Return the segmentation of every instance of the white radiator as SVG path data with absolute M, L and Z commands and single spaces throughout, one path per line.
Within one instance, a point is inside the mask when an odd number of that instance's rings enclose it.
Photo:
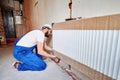
M 57 51 L 79 62 L 88 66 L 93 69 L 98 71 L 108 76 L 114 78 L 112 79 L 120 80 L 120 30 L 54 30 L 53 33 L 53 48 Z

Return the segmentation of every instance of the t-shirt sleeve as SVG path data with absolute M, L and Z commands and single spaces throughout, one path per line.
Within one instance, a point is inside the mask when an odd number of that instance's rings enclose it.
M 37 41 L 42 42 L 43 44 L 44 40 L 44 35 L 41 31 L 40 33 L 38 33 L 37 37 Z

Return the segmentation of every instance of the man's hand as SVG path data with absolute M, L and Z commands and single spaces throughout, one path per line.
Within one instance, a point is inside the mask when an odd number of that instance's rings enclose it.
M 55 56 L 52 58 L 51 58 L 55 63 L 59 63 L 60 62 L 60 58 L 59 58 Z
M 52 57 L 51 59 L 55 62 L 58 63 L 60 62 L 60 58 L 59 58 L 54 55 L 54 51 L 50 51 L 50 53 Z

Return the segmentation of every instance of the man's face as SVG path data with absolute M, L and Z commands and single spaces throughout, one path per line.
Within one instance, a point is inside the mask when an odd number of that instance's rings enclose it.
M 49 30 L 45 33 L 45 37 L 48 37 L 52 35 L 52 30 L 51 29 L 47 29 Z

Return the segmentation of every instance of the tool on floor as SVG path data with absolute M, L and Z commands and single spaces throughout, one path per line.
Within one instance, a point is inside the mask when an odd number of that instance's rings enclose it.
M 54 59 L 50 59 L 52 60 L 56 63 L 59 63 L 60 62 L 60 58 L 56 57 Z M 52 51 L 49 52 L 51 53 L 49 54 L 54 55 L 54 52 Z
M 73 80 L 77 80 L 76 75 L 75 77 L 71 71 L 70 71 L 71 67 L 71 65 L 69 65 L 69 70 L 65 68 L 59 64 L 57 63 L 59 63 L 61 59 L 57 57 L 54 59 L 52 59 L 56 64 L 68 74 L 72 79 Z M 49 52 L 51 53 L 49 54 L 54 55 L 54 52 L 52 51 Z

